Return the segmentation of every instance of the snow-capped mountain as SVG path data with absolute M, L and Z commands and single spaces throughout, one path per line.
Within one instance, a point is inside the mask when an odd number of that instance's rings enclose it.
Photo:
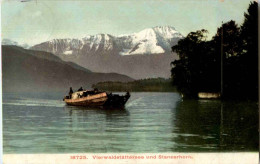
M 128 37 L 127 41 L 130 41 L 131 45 L 119 53 L 122 55 L 126 55 L 145 54 L 158 54 L 168 52 L 170 51 L 172 46 L 176 44 L 179 39 L 183 37 L 183 36 L 172 27 L 166 26 L 158 26 L 153 28 L 149 28 L 133 34 L 129 36 L 125 36 Z
M 157 26 L 157 27 L 145 29 L 137 33 L 126 35 L 115 36 L 107 34 L 89 35 L 83 38 L 79 39 L 54 39 L 31 47 L 31 49 L 47 51 L 53 53 L 57 55 L 85 55 L 98 53 L 99 54 L 106 54 L 129 55 L 154 54 L 158 54 L 170 52 L 172 46 L 176 44 L 180 38 L 184 38 L 181 34 L 172 27 L 168 26 Z
M 136 79 L 154 77 L 162 77 L 169 78 L 171 73 L 170 72 L 171 67 L 170 63 L 177 58 L 177 55 L 171 52 L 171 47 L 177 44 L 178 41 L 183 37 L 180 32 L 176 31 L 175 28 L 168 26 L 157 26 L 157 27 L 145 29 L 139 32 L 131 34 L 115 36 L 107 34 L 88 35 L 80 39 L 54 39 L 31 47 L 31 49 L 50 52 L 58 56 L 63 60 L 73 62 L 94 72 L 108 73 L 113 72 L 127 75 Z

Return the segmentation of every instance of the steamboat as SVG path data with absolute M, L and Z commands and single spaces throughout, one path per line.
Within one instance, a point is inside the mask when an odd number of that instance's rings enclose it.
M 69 94 L 70 95 L 65 96 L 63 100 L 67 105 L 76 106 L 95 107 L 124 107 L 124 106 L 130 97 L 130 93 L 128 92 L 124 95 L 115 94 L 111 93 L 108 93 L 104 91 L 98 91 L 97 89 L 91 90 L 83 90 L 82 88 L 77 91 L 78 92 L 73 92 L 71 87 Z

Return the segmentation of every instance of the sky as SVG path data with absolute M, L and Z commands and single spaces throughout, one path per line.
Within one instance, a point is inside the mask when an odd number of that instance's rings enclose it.
M 21 0 L 4 0 L 1 5 L 1 18 L 2 38 L 7 38 L 22 44 L 26 43 L 32 45 L 40 43 L 49 40 L 59 38 L 82 38 L 88 35 L 93 35 L 101 33 L 116 35 L 138 32 L 144 29 L 159 26 L 171 26 L 181 33 L 186 36 L 189 32 L 204 29 L 209 30 L 208 38 L 211 38 L 216 32 L 222 21 L 226 22 L 230 20 L 235 20 L 239 26 L 244 20 L 244 14 L 249 6 L 250 0 L 130 0 L 73 0 L 23 0 L 29 2 L 21 2 Z

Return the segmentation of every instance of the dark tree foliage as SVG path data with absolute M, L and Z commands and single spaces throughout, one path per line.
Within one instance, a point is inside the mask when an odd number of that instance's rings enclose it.
M 214 43 L 215 48 L 216 52 L 214 53 L 218 54 L 218 57 L 221 53 L 221 44 L 222 28 L 223 30 L 223 47 L 224 57 L 225 59 L 231 57 L 239 55 L 239 53 L 241 50 L 241 42 L 239 36 L 240 38 L 240 32 L 239 28 L 235 22 L 235 21 L 232 20 L 228 22 L 223 24 L 220 28 L 217 29 L 217 33 L 216 34 L 212 39 L 212 40 Z
M 210 41 L 206 41 L 206 37 L 207 31 L 203 29 L 198 31 L 189 33 L 185 38 L 179 41 L 177 45 L 172 47 L 172 50 L 178 54 L 179 59 L 172 62 L 173 67 L 171 71 L 174 85 L 176 85 L 178 90 L 187 97 L 197 97 L 198 92 L 220 92 L 221 76 L 221 44 L 223 47 L 223 79 L 224 87 L 223 98 L 232 99 L 256 99 L 258 95 L 258 29 L 257 22 L 258 24 L 257 9 L 258 5 L 257 2 L 251 2 L 249 6 L 247 13 L 245 13 L 245 19 L 243 25 L 240 27 L 232 20 L 223 24 L 217 29 L 217 33 Z
M 213 91 L 217 89 L 216 87 L 214 78 L 204 78 L 212 76 L 212 68 L 215 64 L 216 60 L 213 55 L 213 49 L 210 49 L 212 43 L 206 41 L 206 37 L 207 31 L 203 29 L 198 31 L 189 33 L 186 38 L 183 39 L 178 42 L 178 45 L 172 47 L 172 50 L 176 52 L 179 56 L 179 60 L 176 60 L 172 62 L 173 67 L 171 71 L 172 73 L 173 81 L 174 85 L 176 85 L 178 90 L 183 93 L 187 97 L 196 97 L 198 92 L 204 90 L 211 90 Z
M 248 12 L 244 14 L 245 19 L 243 24 L 241 27 L 241 35 L 240 39 L 243 41 L 242 48 L 242 53 L 239 59 L 239 63 L 243 69 L 241 71 L 241 84 L 243 87 L 241 88 L 245 96 L 252 98 L 257 98 L 258 96 L 258 75 L 259 77 L 258 68 L 258 3 L 254 1 L 255 2 L 251 2 L 247 11 Z
M 241 74 L 240 66 L 238 66 L 238 57 L 240 56 L 241 52 L 241 45 L 242 43 L 240 39 L 240 30 L 236 23 L 232 20 L 223 24 L 221 27 L 217 29 L 217 33 L 216 34 L 212 39 L 213 44 L 214 48 L 214 53 L 218 59 L 218 69 L 216 66 L 216 68 L 219 72 L 219 74 L 221 70 L 220 67 L 221 45 L 221 41 L 222 33 L 223 30 L 223 44 L 222 42 L 223 50 L 223 84 L 224 84 L 223 88 L 224 92 L 223 93 L 223 97 L 231 97 L 232 99 L 231 93 L 235 95 L 237 98 L 237 96 L 239 92 L 239 88 L 241 87 L 239 77 L 240 79 L 240 72 Z M 218 80 L 218 81 L 220 85 L 220 79 Z

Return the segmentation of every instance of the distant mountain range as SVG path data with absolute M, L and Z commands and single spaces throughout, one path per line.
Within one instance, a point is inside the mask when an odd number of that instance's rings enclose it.
M 116 36 L 105 34 L 89 35 L 83 38 L 79 39 L 55 39 L 33 46 L 31 49 L 41 50 L 53 53 L 57 55 L 91 55 L 104 54 L 102 53 L 113 55 L 132 55 L 157 54 L 168 53 L 171 51 L 171 47 L 177 43 L 183 36 L 177 31 L 173 27 L 167 26 L 158 26 L 153 28 L 149 28 L 133 34 Z
M 21 91 L 26 92 L 55 91 L 67 91 L 71 87 L 76 88 L 82 87 L 86 88 L 90 88 L 92 84 L 103 81 L 125 81 L 123 82 L 133 81 L 133 79 L 127 76 L 114 73 L 96 73 L 92 72 L 87 69 L 76 64 L 71 62 L 64 62 L 58 57 L 50 53 L 46 52 L 31 50 L 27 50 L 20 47 L 14 46 L 6 46 L 2 45 L 2 61 L 3 89 L 4 92 L 16 92 Z
M 171 52 L 171 47 L 177 44 L 179 40 L 183 38 L 180 32 L 176 31 L 174 27 L 166 26 L 158 26 L 151 28 L 145 29 L 139 32 L 127 35 L 122 35 L 116 36 L 105 34 L 89 35 L 83 38 L 77 39 L 55 39 L 38 44 L 29 48 L 32 50 L 36 50 L 49 52 L 54 54 L 64 61 L 73 62 L 81 66 L 94 72 L 110 73 L 112 72 L 126 75 L 135 79 L 154 78 L 158 77 L 169 78 L 170 76 L 171 62 L 177 58 L 176 54 Z

